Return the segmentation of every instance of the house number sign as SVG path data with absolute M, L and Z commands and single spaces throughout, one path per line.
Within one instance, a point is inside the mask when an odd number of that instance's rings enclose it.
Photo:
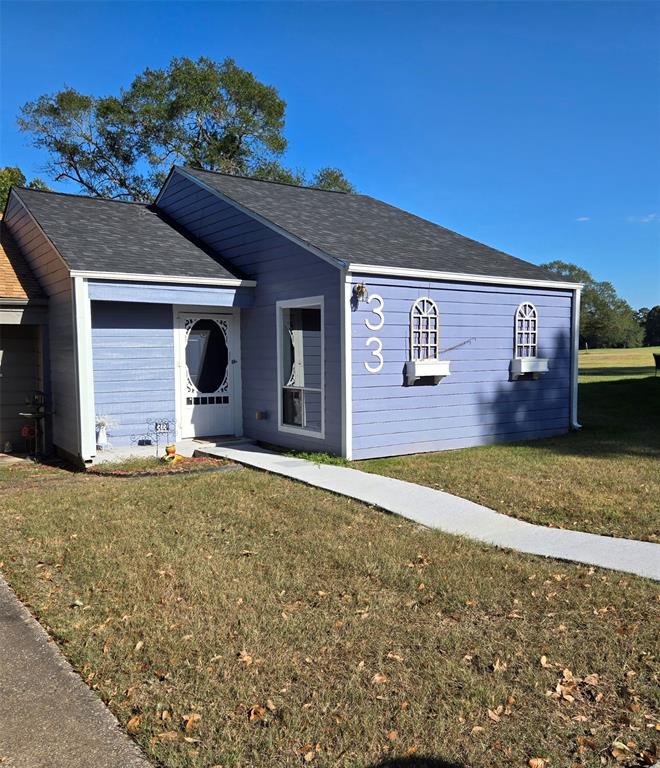
M 380 295 L 375 293 L 369 295 L 367 302 L 371 307 L 371 313 L 377 318 L 374 320 L 370 317 L 365 318 L 365 326 L 371 331 L 377 331 L 383 328 L 385 320 L 383 309 L 384 309 L 384 300 Z M 363 363 L 369 373 L 376 374 L 381 370 L 384 364 L 384 359 L 382 353 L 382 341 L 376 336 L 371 336 L 366 341 L 365 345 L 374 359 Z

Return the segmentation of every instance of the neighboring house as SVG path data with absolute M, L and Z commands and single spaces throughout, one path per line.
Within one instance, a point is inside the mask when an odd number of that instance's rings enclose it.
M 5 212 L 5 222 L 49 300 L 52 441 L 58 449 L 85 462 L 96 454 L 95 418 L 103 414 L 116 423 L 110 437 L 114 446 L 135 443 L 150 421 L 175 422 L 177 438 L 237 434 L 289 448 L 329 452 L 356 459 L 557 435 L 577 425 L 577 337 L 580 285 L 561 282 L 546 271 L 367 196 L 327 191 L 174 167 L 153 206 L 13 188 Z
M 0 452 L 8 448 L 21 451 L 34 449 L 32 434 L 33 422 L 18 414 L 31 411 L 35 394 L 44 391 L 47 385 L 44 374 L 47 363 L 48 338 L 47 333 L 47 300 L 11 235 L 4 221 L 0 221 Z

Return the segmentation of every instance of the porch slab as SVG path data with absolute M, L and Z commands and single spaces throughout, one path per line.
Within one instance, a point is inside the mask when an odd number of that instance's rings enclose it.
M 347 467 L 315 463 L 248 445 L 244 446 L 220 446 L 200 448 L 199 453 L 226 458 L 241 464 L 270 472 L 361 501 L 428 527 L 506 549 L 625 572 L 660 581 L 660 544 L 649 542 L 605 536 L 532 524 L 500 513 L 465 499 L 424 486 Z

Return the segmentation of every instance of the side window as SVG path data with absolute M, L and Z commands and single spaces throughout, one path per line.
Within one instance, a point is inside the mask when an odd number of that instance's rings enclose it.
M 520 359 L 533 358 L 537 358 L 538 344 L 538 314 L 534 305 L 528 302 L 520 304 L 516 312 L 515 323 L 515 357 Z
M 437 360 L 439 356 L 439 315 L 437 306 L 433 300 L 427 297 L 421 297 L 415 301 L 411 309 L 410 318 L 410 344 L 411 360 Z
M 322 306 L 311 301 L 301 300 L 300 305 L 296 302 L 283 302 L 278 305 L 279 371 L 280 427 L 300 430 L 310 433 L 321 434 L 323 430 L 323 325 Z

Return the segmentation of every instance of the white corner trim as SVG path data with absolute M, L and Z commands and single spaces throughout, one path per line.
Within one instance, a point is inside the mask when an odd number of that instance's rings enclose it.
M 189 180 L 233 207 L 299 246 L 337 268 L 346 268 L 346 262 L 331 256 L 320 249 L 300 238 L 249 208 L 239 203 L 232 198 L 220 192 L 191 174 L 187 173 L 184 168 L 176 167 L 173 172 L 179 173 Z M 160 197 L 160 193 L 156 200 L 156 204 Z
M 387 276 L 402 277 L 460 282 L 492 284 L 527 287 L 574 290 L 581 288 L 582 284 L 559 281 L 513 278 L 427 270 L 399 267 L 389 267 L 355 263 L 350 263 L 347 268 L 349 272 Z
M 213 278 L 178 276 L 159 274 L 153 274 L 75 270 L 71 270 L 71 277 L 78 278 L 130 282 L 173 283 L 183 285 L 205 285 L 223 287 L 255 287 L 257 283 L 253 280 L 245 280 L 237 278 Z
M 341 325 L 342 365 L 341 394 L 342 418 L 342 456 L 348 460 L 352 460 L 352 327 L 351 301 L 353 285 L 346 271 L 342 270 L 340 274 L 340 300 L 343 304 L 340 311 Z
M 91 304 L 89 299 L 87 281 L 77 276 L 73 281 L 74 356 L 78 399 L 78 421 L 80 454 L 83 461 L 91 460 L 96 455 L 96 429 L 93 369 L 93 355 L 91 325 Z
M 582 427 L 578 420 L 578 386 L 579 364 L 579 339 L 580 317 L 581 288 L 576 288 L 573 295 L 571 316 L 572 322 L 572 374 L 570 408 L 570 425 L 572 429 L 578 430 Z
M 279 432 L 299 435 L 319 439 L 325 439 L 325 419 L 326 403 L 325 398 L 326 394 L 325 381 L 325 328 L 324 295 L 277 301 L 275 305 L 276 313 L 276 347 L 277 367 L 276 394 L 278 407 L 277 411 L 278 417 L 277 424 Z M 321 314 L 321 431 L 313 431 L 300 427 L 283 424 L 282 401 L 282 360 L 281 356 L 282 344 L 282 309 L 291 308 L 316 308 L 320 308 Z

